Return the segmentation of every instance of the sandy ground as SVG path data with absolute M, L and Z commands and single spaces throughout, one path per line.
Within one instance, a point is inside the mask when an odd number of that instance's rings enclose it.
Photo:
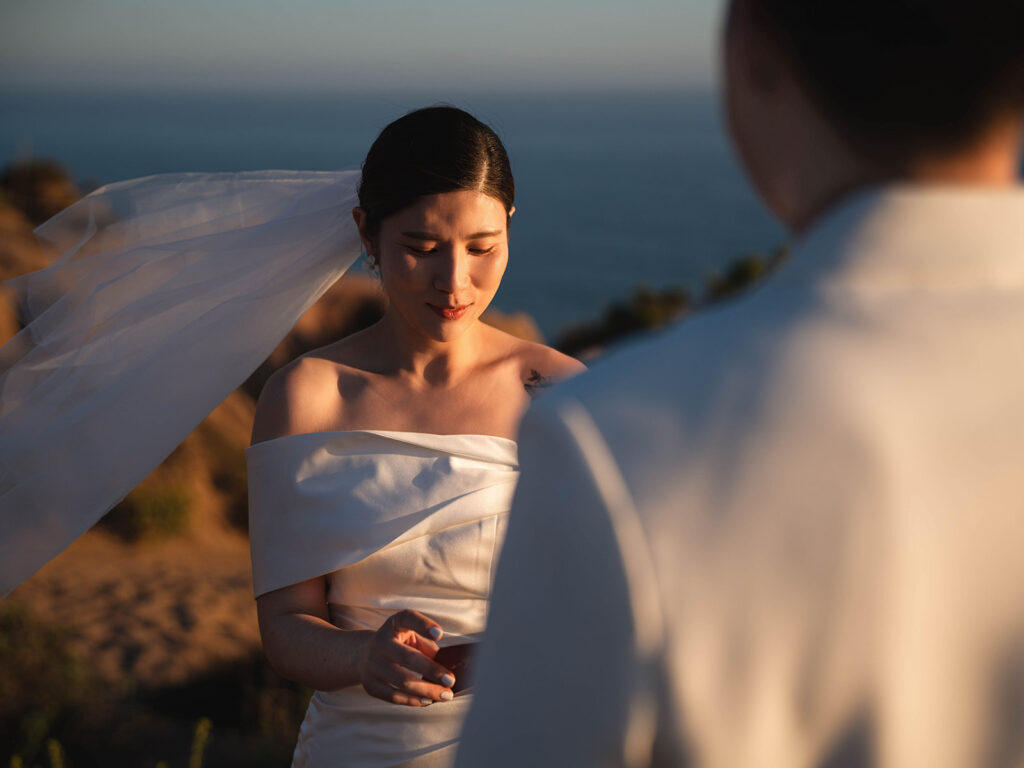
M 190 493 L 190 529 L 176 538 L 128 542 L 100 527 L 91 530 L 12 593 L 8 600 L 25 606 L 37 621 L 69 630 L 69 648 L 83 659 L 100 680 L 112 685 L 157 688 L 181 684 L 231 663 L 252 658 L 259 645 L 247 536 L 225 522 L 225 508 L 234 500 L 215 485 L 216 471 L 239 464 L 250 433 L 254 403 L 238 391 L 225 400 L 143 484 L 167 482 Z
M 229 662 L 250 658 L 259 645 L 247 540 L 240 534 L 225 530 L 194 532 L 190 536 L 167 541 L 128 544 L 102 531 L 89 532 L 7 598 L 26 606 L 36 619 L 68 628 L 71 648 L 89 663 L 101 680 L 112 683 L 130 680 L 143 687 L 173 685 Z

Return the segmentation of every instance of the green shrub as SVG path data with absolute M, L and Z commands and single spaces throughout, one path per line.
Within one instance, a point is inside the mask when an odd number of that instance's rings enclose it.
M 203 717 L 196 723 L 190 755 L 189 768 L 202 768 L 203 756 L 210 738 L 212 728 L 212 724 L 209 718 Z
M 191 498 L 184 490 L 170 488 L 152 488 L 140 487 L 133 491 L 102 519 L 101 526 L 128 541 L 137 541 L 145 539 L 161 539 L 179 536 L 188 530 L 191 520 Z
M 0 755 L 11 755 L 11 765 L 16 763 L 15 757 L 29 764 L 39 760 L 45 751 L 53 762 L 54 750 L 60 753 L 60 744 L 48 744 L 47 737 L 86 703 L 91 687 L 87 666 L 68 648 L 68 632 L 35 621 L 24 606 L 14 603 L 0 604 Z
M 572 326 L 561 333 L 555 345 L 561 351 L 569 355 L 586 357 L 600 352 L 610 344 L 637 333 L 654 330 L 691 313 L 742 293 L 768 276 L 789 254 L 784 246 L 766 254 L 751 254 L 735 258 L 722 273 L 713 275 L 707 280 L 701 300 L 695 303 L 684 289 L 670 287 L 659 291 L 642 286 L 635 288 L 629 300 L 612 303 L 597 322 Z
M 723 273 L 713 275 L 707 282 L 704 303 L 711 304 L 740 294 L 763 280 L 788 257 L 788 249 L 783 246 L 767 254 L 753 253 L 734 259 Z
M 63 749 L 60 743 L 55 739 L 47 739 L 46 747 L 49 758 L 50 768 L 64 768 L 65 762 Z
M 634 289 L 633 295 L 627 301 L 614 303 L 608 307 L 600 320 L 592 324 L 572 327 L 563 332 L 556 343 L 556 347 L 567 354 L 575 356 L 588 351 L 605 347 L 612 342 L 633 334 L 658 328 L 683 315 L 690 309 L 691 303 L 689 296 L 683 289 L 670 288 L 659 291 L 641 286 Z

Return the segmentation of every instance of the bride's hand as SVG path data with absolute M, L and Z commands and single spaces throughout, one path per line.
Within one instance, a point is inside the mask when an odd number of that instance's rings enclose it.
M 438 624 L 417 611 L 405 610 L 391 616 L 369 640 L 364 651 L 361 668 L 361 681 L 366 692 L 373 696 L 393 703 L 414 706 L 425 706 L 437 701 L 450 701 L 453 697 L 451 686 L 456 682 L 450 671 L 432 660 L 439 650 L 436 641 L 444 634 Z

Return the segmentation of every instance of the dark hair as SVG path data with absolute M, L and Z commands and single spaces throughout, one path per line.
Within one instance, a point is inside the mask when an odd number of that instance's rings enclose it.
M 464 111 L 450 106 L 434 106 L 411 112 L 386 126 L 371 146 L 362 168 L 362 178 L 359 188 L 359 203 L 366 213 L 368 228 L 375 233 L 384 219 L 405 208 L 422 196 L 462 190 L 475 190 L 500 200 L 508 213 L 514 205 L 514 183 L 508 158 L 501 140 L 491 128 Z
M 1024 2 L 1016 0 L 749 0 L 760 21 L 768 23 L 794 62 L 816 104 L 857 151 L 882 162 L 909 161 L 926 153 L 956 151 L 976 139 L 992 120 L 1024 109 Z

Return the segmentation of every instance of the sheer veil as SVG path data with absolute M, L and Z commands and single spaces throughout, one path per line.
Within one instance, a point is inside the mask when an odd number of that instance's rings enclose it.
M 5 596 L 83 533 L 162 461 L 200 421 L 261 363 L 307 308 L 360 256 L 360 241 L 351 214 L 360 172 L 268 172 L 160 175 L 113 184 L 97 190 L 36 229 L 37 236 L 61 254 L 50 267 L 7 282 L 26 328 L 0 349 L 0 595 Z

